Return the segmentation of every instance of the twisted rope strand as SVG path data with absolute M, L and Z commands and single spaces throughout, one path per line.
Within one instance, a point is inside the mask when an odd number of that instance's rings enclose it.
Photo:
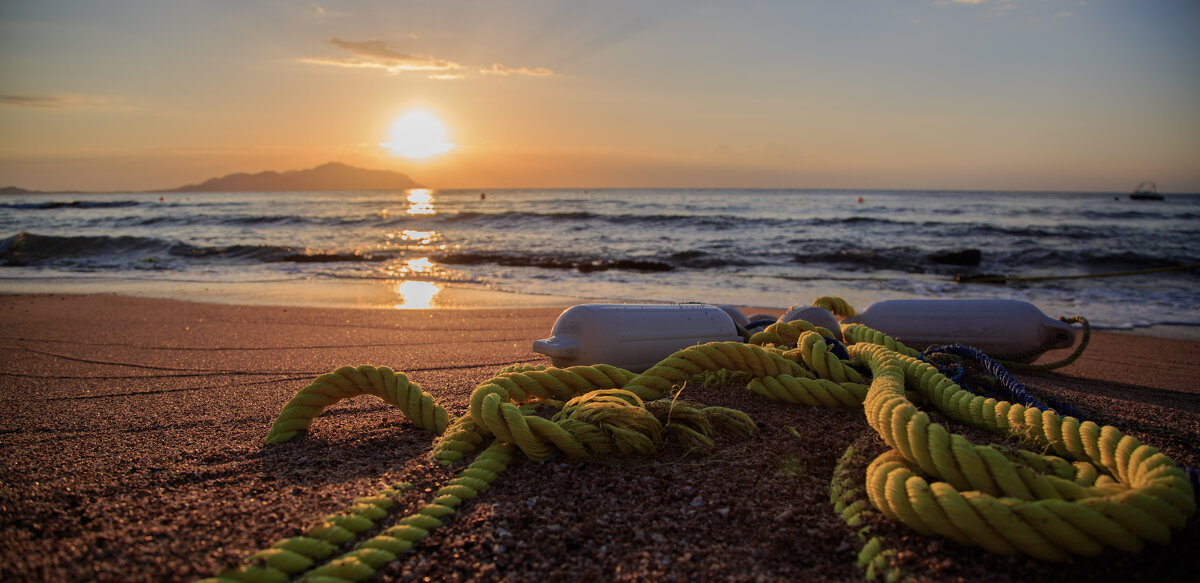
M 336 551 L 337 547 L 355 538 L 355 534 L 374 528 L 374 521 L 386 516 L 386 510 L 392 507 L 403 492 L 412 487 L 408 482 L 384 487 L 372 495 L 355 499 L 349 507 L 328 516 L 318 523 L 306 529 L 302 535 L 281 540 L 268 548 L 249 555 L 241 566 L 223 571 L 215 578 L 200 580 L 206 583 L 232 581 L 250 583 L 277 581 L 287 581 L 312 567 L 317 561 L 326 559 Z
M 846 318 L 855 316 L 857 312 L 850 304 L 840 297 L 824 296 L 814 300 L 811 305 L 825 309 L 829 311 L 839 318 Z
M 365 394 L 374 395 L 399 408 L 407 418 L 420 428 L 440 434 L 449 423 L 449 414 L 415 383 L 411 383 L 403 373 L 398 375 L 388 368 L 363 365 L 358 367 L 341 367 L 330 373 L 319 376 L 314 382 L 303 388 L 286 404 L 268 432 L 267 443 L 279 443 L 288 441 L 298 433 L 310 427 L 315 417 L 329 406 L 341 400 Z
M 795 320 L 788 322 L 777 322 L 769 325 L 763 330 L 751 336 L 747 343 L 763 346 L 768 344 L 780 346 L 794 346 L 801 335 L 807 332 L 815 332 L 822 336 L 832 336 L 832 332 L 824 328 L 816 326 L 804 320 Z
M 1019 551 L 1046 560 L 1062 560 L 1071 554 L 1096 555 L 1106 546 L 1136 553 L 1146 541 L 1164 544 L 1195 510 L 1193 493 L 1185 475 L 1165 456 L 1110 427 L 1064 422 L 1056 413 L 1018 406 L 992 408 L 992 416 L 977 414 L 986 407 L 971 407 L 973 401 L 993 405 L 995 401 L 967 394 L 921 361 L 894 353 L 880 345 L 854 344 L 850 353 L 872 369 L 874 378 L 864 405 L 869 423 L 893 450 L 871 463 L 867 477 L 869 498 L 883 514 L 923 533 L 937 533 L 959 541 L 968 536 L 971 542 L 994 552 L 1011 554 Z M 1066 489 L 1071 499 L 1056 495 L 1064 481 L 1060 476 L 1042 476 L 1024 460 L 1036 454 L 1008 457 L 989 447 L 976 446 L 932 422 L 903 396 L 905 376 L 922 380 L 917 389 L 949 416 L 1028 439 L 1045 448 L 1057 442 L 1068 456 L 1102 469 L 1112 477 L 1103 485 Z M 945 480 L 930 484 L 923 474 Z
M 747 373 L 757 377 L 787 374 L 794 376 L 811 378 L 811 373 L 801 365 L 787 359 L 777 352 L 772 352 L 758 346 L 731 341 L 727 342 L 714 342 L 678 351 L 643 373 L 629 380 L 624 388 L 645 400 L 655 400 L 667 393 L 676 383 L 680 383 L 701 372 L 724 369 Z
M 884 548 L 882 538 L 870 535 L 871 528 L 863 523 L 876 513 L 866 496 L 861 484 L 853 472 L 847 466 L 858 457 L 860 451 L 865 445 L 862 437 L 850 445 L 837 462 L 830 485 L 830 501 L 834 508 L 834 512 L 850 527 L 855 530 L 858 539 L 864 543 L 857 557 L 856 563 L 858 567 L 866 569 L 866 579 L 873 580 L 881 575 L 888 581 L 899 580 L 902 574 L 897 568 L 888 568 L 892 557 L 897 553 L 893 550 Z
M 431 530 L 442 525 L 441 518 L 454 513 L 456 508 L 466 500 L 474 499 L 484 490 L 488 488 L 499 473 L 506 469 L 512 458 L 513 450 L 509 445 L 494 443 L 483 451 L 474 461 L 455 478 L 434 493 L 434 500 L 424 505 L 415 512 L 399 520 L 396 525 L 365 541 L 352 550 L 323 565 L 305 573 L 305 580 L 319 580 L 326 577 L 346 581 L 362 581 L 375 575 L 378 569 L 397 559 L 397 555 L 410 550 L 415 543 L 428 535 Z
M 919 352 L 906 346 L 888 335 L 861 324 L 842 324 L 843 337 L 848 345 L 859 343 L 881 345 L 892 351 L 905 355 L 915 357 L 919 356 Z

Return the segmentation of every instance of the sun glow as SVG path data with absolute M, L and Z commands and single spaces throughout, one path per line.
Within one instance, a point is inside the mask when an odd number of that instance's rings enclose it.
M 414 159 L 423 159 L 447 152 L 456 146 L 448 141 L 448 135 L 444 126 L 438 118 L 429 112 L 421 110 L 414 110 L 397 119 L 393 124 L 389 136 L 389 141 L 379 144 L 396 155 Z

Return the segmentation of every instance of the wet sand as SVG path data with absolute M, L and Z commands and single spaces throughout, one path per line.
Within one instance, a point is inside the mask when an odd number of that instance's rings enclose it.
M 347 364 L 385 365 L 406 373 L 455 415 L 464 412 L 472 388 L 506 364 L 549 362 L 529 349 L 532 340 L 548 336 L 559 307 L 419 310 L 366 310 L 225 305 L 106 295 L 0 294 L 0 401 L 0 580 L 183 581 L 209 577 L 388 484 L 406 481 L 416 485 L 384 522 L 400 517 L 454 474 L 427 459 L 434 435 L 416 428 L 396 409 L 371 396 L 342 401 L 319 416 L 308 433 L 284 444 L 264 446 L 266 431 L 287 400 L 316 376 Z M 379 580 L 703 580 L 764 581 L 861 579 L 853 560 L 862 542 L 833 512 L 828 492 L 834 464 L 848 446 L 870 431 L 861 410 L 798 407 L 770 402 L 734 387 L 695 387 L 687 398 L 744 410 L 762 429 L 755 437 L 719 434 L 716 447 L 701 457 L 670 448 L 658 458 L 582 463 L 515 461 L 481 497 L 466 504 L 413 550 L 379 570 Z M 1017 375 L 1033 391 L 1068 401 L 1098 423 L 1111 424 L 1158 448 L 1182 465 L 1200 467 L 1200 389 L 1196 385 L 1200 342 L 1099 331 L 1081 360 L 1057 372 Z M 876 529 L 897 552 L 895 565 L 920 580 L 1179 580 L 1200 568 L 1200 529 L 1195 518 L 1164 547 L 1151 546 L 1136 556 L 1117 552 L 1061 564 L 993 555 L 884 523 Z

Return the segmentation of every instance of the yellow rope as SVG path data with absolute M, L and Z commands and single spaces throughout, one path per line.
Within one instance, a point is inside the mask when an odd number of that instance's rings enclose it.
M 783 374 L 812 378 L 812 373 L 802 366 L 776 352 L 772 352 L 758 346 L 729 341 L 725 342 L 714 342 L 681 350 L 664 359 L 653 367 L 628 381 L 624 388 L 644 399 L 653 400 L 659 398 L 676 385 L 697 374 L 724 369 L 748 374 L 753 377 L 772 376 Z
M 493 482 L 517 450 L 530 459 L 593 459 L 609 455 L 655 455 L 669 438 L 690 447 L 709 447 L 714 424 L 750 435 L 757 427 L 740 411 L 663 398 L 692 378 L 748 378 L 747 389 L 770 399 L 810 406 L 863 407 L 867 422 L 891 449 L 870 462 L 862 483 L 842 469 L 857 447 L 849 447 L 831 484 L 831 502 L 850 527 L 857 528 L 868 511 L 867 501 L 886 517 L 921 532 L 1006 554 L 1022 552 L 1045 560 L 1062 560 L 1073 554 L 1093 556 L 1110 547 L 1136 553 L 1147 541 L 1162 544 L 1195 513 L 1194 495 L 1185 475 L 1163 454 L 1114 428 L 968 393 L 918 357 L 918 353 L 882 333 L 858 324 L 843 326 L 850 359 L 837 358 L 823 337 L 828 331 L 793 323 L 772 325 L 754 344 L 714 342 L 677 351 L 640 375 L 607 365 L 559 368 L 524 365 L 509 366 L 474 389 L 467 414 L 454 420 L 414 383 L 384 367 L 344 367 L 316 379 L 287 403 L 269 432 L 267 442 L 283 442 L 310 426 L 315 416 L 340 399 L 370 393 L 398 406 L 418 427 L 440 434 L 431 456 L 443 464 L 453 463 L 490 443 L 477 458 L 416 512 L 330 560 L 339 549 L 375 530 L 404 487 L 390 487 L 363 498 L 307 530 L 248 557 L 241 567 L 221 572 L 219 581 L 284 581 L 302 574 L 306 579 L 355 581 L 370 577 Z M 934 422 L 912 403 L 916 397 L 951 419 L 1022 440 L 1038 452 L 977 445 Z M 863 545 L 858 561 L 870 578 L 900 576 L 889 564 L 894 554 L 860 528 Z M 814 304 L 844 317 L 856 312 L 841 299 L 820 297 Z M 559 410 L 550 419 L 535 413 L 545 405 Z M 797 345 L 785 352 L 778 344 Z
M 804 320 L 797 320 L 789 322 L 777 322 L 769 325 L 763 330 L 752 335 L 748 343 L 761 346 L 770 344 L 782 346 L 787 345 L 795 345 L 802 334 L 808 331 L 816 332 L 821 336 L 833 336 L 832 332 L 824 328 L 818 327 Z
M 387 487 L 370 496 L 355 499 L 350 506 L 325 518 L 320 522 L 306 529 L 302 535 L 281 540 L 269 548 L 249 555 L 241 566 L 223 571 L 214 579 L 206 579 L 201 581 L 227 581 L 250 582 L 285 581 L 309 569 L 319 560 L 327 559 L 337 550 L 338 546 L 354 539 L 357 534 L 375 527 L 373 522 L 387 515 L 386 510 L 395 505 L 395 499 L 412 485 L 407 483 Z
M 563 369 L 554 368 L 501 373 L 477 386 L 470 397 L 470 415 L 478 424 L 484 419 L 483 406 L 489 395 L 496 395 L 500 402 L 517 405 L 536 401 L 565 401 L 592 390 L 617 388 L 623 386 L 633 374 L 616 366 L 602 365 L 580 366 Z M 491 428 L 485 424 L 480 426 L 485 435 Z
M 916 357 L 920 355 L 918 351 L 908 347 L 888 335 L 861 324 L 842 324 L 843 337 L 848 345 L 859 343 L 882 345 L 890 350 L 906 355 Z
M 398 555 L 411 549 L 415 542 L 428 536 L 430 530 L 442 525 L 441 518 L 453 513 L 463 501 L 476 498 L 481 492 L 489 487 L 498 474 L 508 467 L 513 453 L 511 446 L 495 443 L 480 454 L 477 459 L 446 485 L 435 492 L 433 500 L 370 539 L 366 540 L 351 551 L 305 574 L 305 578 L 331 577 L 347 581 L 360 581 L 368 578 L 385 565 L 396 560 Z
M 439 433 L 445 429 L 449 421 L 446 410 L 434 402 L 431 396 L 414 383 L 410 383 L 404 374 L 396 374 L 389 368 L 363 365 L 358 367 L 341 367 L 330 373 L 319 376 L 314 382 L 300 390 L 285 406 L 268 433 L 267 443 L 285 442 L 310 426 L 314 418 L 327 407 L 341 400 L 364 394 L 370 394 L 398 407 L 414 424 L 423 429 Z
M 812 306 L 823 308 L 829 311 L 839 318 L 846 318 L 855 316 L 857 312 L 850 304 L 840 297 L 835 297 L 826 296 L 815 299 L 812 303 Z
M 860 407 L 867 393 L 867 386 L 853 383 L 838 383 L 822 379 L 814 379 L 784 375 L 765 377 L 752 380 L 747 387 L 751 391 L 773 400 L 808 406 L 839 407 Z
M 834 508 L 834 512 L 850 527 L 854 529 L 860 541 L 864 543 L 857 557 L 856 566 L 866 569 L 866 579 L 874 580 L 881 575 L 886 582 L 898 581 L 902 577 L 899 569 L 893 567 L 889 568 L 889 564 L 896 551 L 883 548 L 883 541 L 881 537 L 871 535 L 871 527 L 864 523 L 871 517 L 877 515 L 870 503 L 856 472 L 847 467 L 858 455 L 865 446 L 864 439 L 860 437 L 855 443 L 851 444 L 840 458 L 835 468 L 830 487 L 830 501 Z
M 281 540 L 268 549 L 249 555 L 240 567 L 223 571 L 215 578 L 205 579 L 197 583 L 239 582 L 244 583 L 284 582 L 303 573 L 305 580 L 361 581 L 374 575 L 378 569 L 395 560 L 436 527 L 442 525 L 440 518 L 453 513 L 463 501 L 475 498 L 492 483 L 511 461 L 513 450 L 509 445 L 495 443 L 483 452 L 453 480 L 435 492 L 431 501 L 371 538 L 356 545 L 352 550 L 330 559 L 339 546 L 354 540 L 360 534 L 377 528 L 375 521 L 384 518 L 398 495 L 412 486 L 407 483 L 384 489 L 372 496 L 356 499 L 351 507 L 332 515 L 305 531 L 304 535 Z M 327 560 L 324 564 L 313 568 L 317 560 Z
M 867 488 L 871 501 L 885 515 L 925 534 L 934 533 L 1001 554 L 1023 553 L 1046 560 L 1065 560 L 1071 553 L 1094 557 L 1107 546 L 1137 553 L 1146 541 L 1165 544 L 1196 510 L 1192 490 L 1184 473 L 1166 456 L 1111 427 L 1061 417 L 1054 413 L 971 395 L 922 362 L 876 345 L 855 344 L 850 352 L 875 374 L 864 406 L 868 422 L 893 450 L 877 458 L 867 470 Z M 979 446 L 933 422 L 904 396 L 905 379 L 916 380 L 918 391 L 949 417 L 1029 440 L 1035 447 L 1046 448 L 1106 472 L 1106 479 L 1090 483 L 1091 468 L 1062 475 L 1044 473 L 1044 468 L 1065 467 L 1052 456 L 1007 454 L 993 447 Z
M 815 374 L 819 378 L 841 383 L 846 382 L 863 383 L 863 375 L 840 359 L 829 349 L 823 333 L 808 331 L 800 335 L 795 343 L 797 346 L 795 350 L 803 361 Z M 787 357 L 792 351 L 788 351 L 783 354 Z

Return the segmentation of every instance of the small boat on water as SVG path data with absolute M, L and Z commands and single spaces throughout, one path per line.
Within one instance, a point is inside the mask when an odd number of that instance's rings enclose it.
M 1157 188 L 1155 183 L 1151 181 L 1144 181 L 1128 196 L 1131 200 L 1165 200 L 1162 194 L 1157 193 Z

